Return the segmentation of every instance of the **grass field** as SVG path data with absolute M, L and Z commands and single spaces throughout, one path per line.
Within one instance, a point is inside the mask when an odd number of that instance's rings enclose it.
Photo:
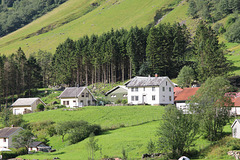
M 30 114 L 27 114 L 23 116 L 24 120 L 31 122 L 38 122 L 42 121 L 51 120 L 57 122 L 76 120 L 84 120 L 90 122 L 88 123 L 96 124 L 100 124 L 102 128 L 118 128 L 122 126 L 130 126 L 137 125 L 152 121 L 161 119 L 162 113 L 165 107 L 161 106 L 116 106 L 112 107 L 100 106 L 88 106 L 75 111 L 65 111 L 64 109 L 52 110 L 41 112 L 34 113 Z
M 75 40 L 84 35 L 99 34 L 111 30 L 111 28 L 118 29 L 123 27 L 128 29 L 132 26 L 144 27 L 153 21 L 153 17 L 155 16 L 155 12 L 162 7 L 167 6 L 175 2 L 176 0 L 103 0 L 102 1 L 98 0 L 100 6 L 96 8 L 91 8 L 91 4 L 97 0 L 69 0 L 52 11 L 26 26 L 0 39 L 0 53 L 8 55 L 16 51 L 20 47 L 24 50 L 27 55 L 40 49 L 49 51 L 53 53 L 55 52 L 55 48 L 69 37 Z M 45 28 L 49 28 L 49 32 L 38 34 L 38 31 Z

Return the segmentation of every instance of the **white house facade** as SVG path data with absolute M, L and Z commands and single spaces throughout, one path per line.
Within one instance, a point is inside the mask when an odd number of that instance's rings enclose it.
M 85 106 L 96 105 L 96 100 L 92 94 L 87 87 L 68 87 L 63 91 L 59 97 L 61 101 L 61 105 L 65 105 L 67 107 L 74 108 L 81 107 Z
M 19 127 L 6 127 L 2 129 L 0 129 L 0 148 L 13 148 L 13 144 L 12 140 L 13 136 L 18 134 L 22 129 L 23 131 L 23 128 Z
M 37 105 L 41 103 L 42 104 L 45 106 L 47 105 L 39 98 L 19 98 L 12 104 L 13 110 L 13 114 L 16 115 L 20 114 L 29 113 L 35 111 L 37 109 Z
M 138 104 L 142 104 L 161 105 L 174 104 L 174 85 L 171 80 L 167 77 L 135 77 L 127 84 L 128 92 L 128 103 L 131 104 L 137 105 Z
M 233 138 L 237 138 L 240 139 L 240 119 L 235 119 L 235 120 L 231 126 L 232 130 L 232 136 Z

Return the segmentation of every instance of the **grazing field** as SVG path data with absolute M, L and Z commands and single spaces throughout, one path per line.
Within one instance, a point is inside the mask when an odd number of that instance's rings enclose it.
M 122 126 L 130 126 L 137 125 L 155 120 L 157 120 L 161 119 L 162 114 L 164 110 L 164 106 L 113 106 L 109 107 L 105 106 L 87 106 L 89 107 L 84 107 L 77 110 L 69 111 L 65 109 L 50 110 L 48 111 L 38 112 L 30 114 L 27 114 L 23 116 L 24 120 L 31 122 L 38 122 L 42 121 L 51 120 L 57 122 L 76 120 L 83 120 L 93 124 L 97 124 L 101 125 L 102 128 L 112 128 L 112 129 L 121 127 Z
M 69 0 L 52 11 L 20 29 L 0 39 L 0 53 L 3 54 L 8 55 L 16 51 L 20 46 L 27 55 L 40 49 L 49 51 L 54 53 L 57 46 L 68 38 L 76 40 L 84 35 L 99 34 L 109 31 L 113 28 L 115 29 L 124 28 L 128 29 L 132 26 L 144 27 L 153 21 L 156 11 L 166 6 L 174 4 L 180 0 L 117 0 L 119 1 L 113 0 Z M 93 7 L 92 4 L 96 2 L 100 5 L 97 7 Z

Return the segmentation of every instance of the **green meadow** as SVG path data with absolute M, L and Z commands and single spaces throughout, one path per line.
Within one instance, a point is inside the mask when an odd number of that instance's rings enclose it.
M 156 10 L 169 5 L 175 4 L 176 0 L 117 0 L 119 1 L 113 0 L 68 0 L 67 2 L 31 23 L 16 31 L 0 39 L 0 53 L 3 54 L 8 55 L 16 51 L 20 46 L 27 55 L 40 49 L 49 51 L 54 53 L 57 46 L 68 38 L 76 40 L 84 35 L 99 34 L 109 31 L 113 28 L 115 29 L 124 28 L 128 29 L 132 26 L 144 27 L 153 21 Z M 94 9 L 91 4 L 97 2 L 101 5 Z M 39 34 L 39 30 L 46 30 L 46 33 Z

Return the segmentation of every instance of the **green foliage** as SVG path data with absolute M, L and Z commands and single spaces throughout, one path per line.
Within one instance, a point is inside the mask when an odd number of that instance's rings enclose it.
M 88 149 L 89 153 L 89 155 L 88 159 L 90 160 L 94 160 L 95 158 L 95 152 L 99 150 L 100 150 L 100 148 L 98 144 L 97 145 L 98 140 L 94 138 L 96 137 L 95 136 L 94 133 L 91 133 L 89 137 L 89 140 L 86 145 Z
M 44 107 L 45 108 L 43 104 L 41 103 L 37 105 L 37 110 L 40 111 L 44 111 Z
M 165 112 L 162 116 L 163 121 L 157 130 L 158 140 L 157 146 L 158 150 L 159 150 L 165 153 L 167 152 L 171 158 L 176 158 L 180 156 L 187 150 L 191 147 L 196 139 L 196 136 L 198 132 L 198 122 L 194 120 L 194 115 L 190 114 L 183 114 L 183 112 L 182 111 L 177 109 L 175 105 L 170 105 L 165 108 Z
M 230 96 L 225 96 L 225 94 L 232 90 L 231 89 L 230 82 L 222 77 L 217 77 L 215 78 L 208 78 L 206 81 L 197 92 L 195 96 L 191 98 L 190 105 L 190 109 L 192 113 L 196 113 L 194 117 L 197 118 L 198 123 L 199 121 L 201 131 L 207 139 L 211 141 L 215 141 L 219 139 L 222 135 L 223 131 L 223 127 L 226 125 L 229 120 L 229 110 L 231 110 L 231 106 L 233 106 Z
M 214 31 L 202 21 L 198 26 L 195 37 L 194 36 L 193 51 L 196 56 L 197 66 L 197 67 L 196 71 L 198 75 L 198 80 L 202 82 L 204 82 L 208 77 L 227 76 L 231 66 L 231 65 L 229 61 L 228 62 L 225 56 L 224 45 L 225 44 L 219 44 L 218 38 Z
M 152 154 L 156 151 L 156 147 L 154 142 L 150 139 L 150 141 L 148 143 L 147 148 L 148 154 Z
M 176 77 L 177 74 L 183 64 L 185 63 L 186 51 L 189 41 L 189 33 L 185 25 L 181 26 L 182 25 L 176 23 L 172 25 L 168 24 L 161 24 L 156 27 L 154 27 L 150 30 L 149 35 L 147 41 L 147 46 L 146 51 L 147 61 L 150 69 L 150 73 L 153 74 L 157 73 L 162 76 Z
M 84 121 L 67 121 L 69 122 L 64 122 L 57 124 L 56 128 L 57 134 L 62 136 L 62 143 L 64 140 L 64 136 L 67 134 L 69 134 L 68 139 L 70 143 L 70 144 L 74 144 L 86 138 L 91 134 L 89 133 L 100 134 L 101 130 L 101 127 L 98 125 L 89 125 L 88 122 Z
M 189 0 L 189 4 L 188 13 L 195 18 L 196 17 L 201 17 L 205 19 L 213 22 L 217 20 L 219 20 L 232 13 L 240 11 L 240 1 L 238 0 L 207 0 L 203 1 L 197 0 Z
M 14 147 L 17 148 L 25 147 L 27 150 L 29 147 L 29 146 L 33 141 L 33 139 L 32 139 L 34 135 L 32 134 L 30 130 L 22 130 L 16 135 L 14 135 L 12 140 L 13 144 Z
M 236 19 L 238 20 L 230 26 L 227 30 L 226 35 L 225 33 L 226 39 L 230 42 L 235 42 L 240 43 L 240 26 L 239 28 L 240 23 L 240 19 Z
M 226 142 L 226 146 L 231 148 L 231 150 L 239 150 L 240 148 L 240 140 L 236 138 L 231 138 L 230 140 Z
M 51 1 L 53 2 L 47 1 L 51 3 L 46 3 L 46 1 L 37 0 L 23 0 L 19 1 L 13 0 L 2 0 L 6 2 L 0 7 L 5 7 L 5 9 L 0 10 L 0 14 L 2 15 L 0 19 L 0 28 L 1 28 L 0 32 L 0 36 L 3 36 L 12 32 L 31 22 L 32 21 L 46 13 L 54 8 L 60 4 L 56 1 Z M 63 3 L 67 0 L 60 0 L 62 4 Z M 6 8 L 8 7 L 13 7 L 10 9 Z
M 5 159 L 9 159 L 14 158 L 18 156 L 28 154 L 28 150 L 24 147 L 23 148 L 13 149 L 11 149 L 12 151 L 1 152 L 2 158 Z
M 194 71 L 191 67 L 187 66 L 184 66 L 180 71 L 178 76 L 177 78 L 177 82 L 179 86 L 183 88 L 186 87 L 190 87 L 192 82 L 194 81 L 195 76 Z
M 126 104 L 128 103 L 128 100 L 126 99 L 122 99 L 121 103 L 125 105 Z

